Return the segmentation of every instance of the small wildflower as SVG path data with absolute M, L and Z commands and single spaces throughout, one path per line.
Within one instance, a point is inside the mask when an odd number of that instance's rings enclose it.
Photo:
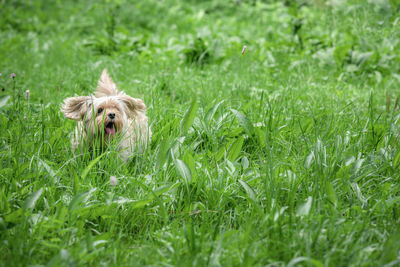
M 118 182 L 117 178 L 115 176 L 111 176 L 110 179 L 110 185 L 112 186 L 116 186 Z
M 242 56 L 245 52 L 247 48 L 247 47 L 248 46 L 244 45 L 242 51 L 241 52 Z
M 25 114 L 24 116 L 24 120 L 26 121 L 27 120 L 27 116 Z
M 14 79 L 16 76 L 16 74 L 15 73 L 11 73 L 10 76 L 10 78 Z
M 26 90 L 25 95 L 26 100 L 29 100 L 30 98 L 30 90 Z

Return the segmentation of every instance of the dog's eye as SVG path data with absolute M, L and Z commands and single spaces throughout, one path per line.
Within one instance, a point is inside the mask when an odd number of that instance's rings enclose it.
M 103 110 L 103 108 L 99 108 L 98 110 L 98 114 L 100 114 Z

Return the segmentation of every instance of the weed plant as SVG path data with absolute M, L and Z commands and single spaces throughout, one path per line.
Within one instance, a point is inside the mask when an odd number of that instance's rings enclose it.
M 0 266 L 48 265 L 53 266 L 143 266 L 395 266 L 400 264 L 400 149 L 399 142 L 400 126 L 399 97 L 400 77 L 400 22 L 398 1 L 225 1 L 180 1 L 176 0 L 154 1 L 31 1 L 10 0 L 0 2 L 0 213 Z M 152 141 L 143 154 L 135 154 L 126 164 L 119 159 L 115 148 L 71 150 L 70 136 L 76 124 L 64 118 L 59 108 L 65 97 L 92 94 L 103 67 L 107 68 L 120 88 L 132 96 L 144 99 L 153 133 Z

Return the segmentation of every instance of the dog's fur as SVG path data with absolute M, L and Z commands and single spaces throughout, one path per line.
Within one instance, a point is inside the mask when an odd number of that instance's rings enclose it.
M 106 69 L 104 69 L 98 82 L 98 85 L 94 96 L 78 96 L 65 99 L 61 109 L 66 118 L 78 121 L 78 125 L 75 129 L 72 139 L 73 149 L 75 149 L 81 144 L 81 150 L 85 144 L 91 148 L 96 141 L 105 147 L 115 141 L 121 158 L 125 161 L 133 154 L 134 150 L 142 150 L 151 138 L 151 132 L 148 126 L 148 119 L 146 115 L 146 107 L 144 103 L 141 99 L 131 97 L 119 90 L 108 74 Z

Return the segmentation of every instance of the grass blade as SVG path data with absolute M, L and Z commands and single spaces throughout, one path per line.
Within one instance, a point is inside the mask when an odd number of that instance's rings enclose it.
M 245 182 L 239 179 L 239 182 L 245 190 L 249 196 L 254 202 L 255 200 L 255 193 L 253 189 Z
M 29 209 L 33 209 L 37 201 L 40 197 L 43 191 L 43 188 L 40 189 L 30 195 L 25 201 L 22 207 L 26 210 Z
M 310 212 L 312 204 L 312 198 L 313 197 L 309 196 L 306 202 L 300 205 L 297 211 L 297 216 L 308 216 Z
M 180 175 L 187 183 L 191 181 L 191 172 L 189 168 L 184 161 L 177 159 L 175 161 L 175 166 L 177 170 Z
M 186 112 L 181 122 L 181 134 L 184 134 L 192 125 L 194 121 L 198 108 L 198 104 L 196 99 L 195 98 L 192 102 L 191 106 L 189 108 Z
M 96 191 L 96 188 L 92 189 L 90 191 L 84 192 L 75 196 L 71 201 L 68 208 L 69 211 L 72 211 L 77 209 L 77 207 L 79 207 L 82 202 L 86 202 L 87 200 L 94 191 Z
M 84 180 L 89 172 L 92 168 L 106 153 L 104 153 L 102 154 L 90 162 L 86 168 L 84 170 L 81 175 L 82 180 Z
M 207 124 L 211 121 L 215 114 L 218 108 L 224 101 L 223 99 L 222 101 L 218 102 L 214 107 L 209 109 L 205 117 L 205 120 Z
M 232 161 L 236 160 L 236 159 L 239 155 L 241 151 L 242 146 L 244 141 L 244 139 L 241 135 L 232 145 L 229 152 L 228 156 L 228 160 Z
M 326 191 L 329 202 L 336 208 L 337 206 L 337 197 L 333 187 L 331 183 L 328 182 L 326 185 Z
M 10 97 L 9 95 L 4 95 L 6 96 L 2 96 L 0 99 L 0 107 L 2 107 L 6 105 Z
M 250 120 L 247 116 L 240 112 L 234 109 L 231 109 L 232 112 L 236 117 L 240 125 L 245 131 L 249 136 L 252 136 L 254 132 L 254 128 L 251 121 Z

